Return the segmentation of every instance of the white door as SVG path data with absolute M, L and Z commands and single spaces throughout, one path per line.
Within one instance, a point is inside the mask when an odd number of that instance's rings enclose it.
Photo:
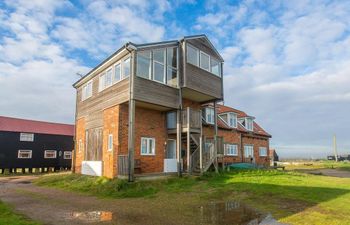
M 177 168 L 176 151 L 176 140 L 170 139 L 167 141 L 167 145 L 166 152 L 164 162 L 164 172 L 177 172 Z

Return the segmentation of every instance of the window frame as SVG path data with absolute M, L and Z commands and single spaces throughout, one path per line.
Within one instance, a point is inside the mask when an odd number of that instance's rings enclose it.
M 238 118 L 237 119 L 237 114 L 233 112 L 229 112 L 227 117 L 228 119 L 228 125 L 233 128 L 237 128 Z M 234 120 L 235 122 L 233 126 L 232 126 L 230 121 L 232 116 L 236 119 Z
M 199 67 L 204 70 L 211 73 L 211 56 L 208 54 L 200 50 L 199 57 Z M 201 61 L 202 57 L 202 54 L 207 56 L 208 58 L 208 70 L 202 67 L 202 59 Z
M 251 147 L 252 153 L 251 157 L 254 158 L 254 145 L 250 144 L 245 144 L 244 147 L 244 158 L 247 158 L 250 157 L 246 155 L 246 147 Z
M 47 159 L 56 159 L 57 157 L 57 150 L 45 150 L 44 153 L 44 158 Z M 48 157 L 46 154 L 49 152 L 54 152 L 54 157 Z
M 205 110 L 205 121 L 209 124 L 215 124 L 215 109 L 210 107 L 206 107 Z M 213 112 L 212 117 L 210 117 L 214 120 L 211 122 L 209 122 L 208 117 L 209 114 L 208 113 L 209 110 Z
M 17 158 L 20 159 L 31 159 L 32 157 L 32 150 L 28 150 L 23 149 L 19 150 L 18 151 Z M 28 151 L 29 153 L 29 157 L 20 157 L 20 155 L 22 151 Z
M 254 129 L 254 122 L 253 118 L 249 117 L 246 117 L 245 120 L 245 128 L 249 131 L 253 131 Z M 251 129 L 248 128 L 248 121 L 251 121 Z
M 34 133 L 22 132 L 20 134 L 20 141 L 23 142 L 34 142 Z M 31 138 L 28 138 L 30 134 Z
M 186 45 L 186 62 L 192 65 L 196 66 L 200 68 L 200 50 L 192 45 L 188 43 Z M 192 49 L 196 50 L 196 64 L 194 64 L 187 59 L 189 59 L 188 55 L 189 57 L 188 53 L 189 54 L 188 48 L 192 48 Z
M 152 50 L 139 50 L 141 51 L 137 51 L 136 56 L 137 61 L 136 66 L 136 76 L 142 78 L 146 79 L 153 80 L 152 75 L 153 77 L 153 55 Z M 139 57 L 145 59 L 149 61 L 148 76 L 147 78 L 142 76 L 138 75 L 138 62 Z M 141 52 L 148 52 L 149 54 L 149 58 L 144 57 L 139 54 Z
M 113 134 L 109 134 L 108 136 L 107 147 L 108 152 L 109 151 L 113 151 Z
M 225 146 L 226 154 L 224 155 L 231 156 L 238 156 L 238 144 L 228 143 L 226 143 Z M 229 146 L 235 146 L 235 152 L 237 153 L 233 154 L 229 154 L 228 147 Z
M 152 53 L 151 62 L 152 60 L 152 71 L 151 76 L 153 81 L 163 84 L 167 84 L 167 53 L 166 48 L 158 48 L 160 49 L 155 49 L 151 51 Z M 160 81 L 155 79 L 155 64 L 158 64 L 163 66 L 163 82 Z M 159 62 L 159 61 L 154 59 L 154 50 L 163 51 L 163 62 Z
M 63 154 L 63 159 L 68 159 L 72 159 L 72 152 L 70 151 L 64 151 Z M 68 152 L 69 158 L 67 158 L 66 154 L 67 155 Z
M 121 80 L 123 80 L 130 77 L 131 73 L 131 58 L 129 54 L 128 56 L 120 60 L 121 62 L 121 71 L 122 77 L 121 75 Z M 125 61 L 126 61 L 129 60 L 129 72 L 128 76 L 125 76 L 124 73 L 125 67 L 124 69 Z
M 83 84 L 82 91 L 82 101 L 83 101 L 91 97 L 92 97 L 93 87 L 93 81 L 92 79 L 90 80 L 84 85 Z M 91 86 L 91 94 L 90 92 L 88 96 L 87 94 L 87 90 L 89 89 L 87 89 L 90 84 Z
M 155 156 L 156 148 L 156 143 L 155 138 L 149 137 L 141 137 L 140 154 L 140 155 L 145 156 Z M 146 152 L 148 153 L 143 153 L 142 150 L 142 146 L 143 140 L 146 140 Z M 150 141 L 153 141 L 152 150 L 151 154 L 150 152 L 149 154 L 149 149 L 148 151 Z
M 267 147 L 259 147 L 259 156 L 262 157 L 267 157 L 268 156 Z M 263 155 L 261 154 L 261 150 L 265 150 L 265 154 Z

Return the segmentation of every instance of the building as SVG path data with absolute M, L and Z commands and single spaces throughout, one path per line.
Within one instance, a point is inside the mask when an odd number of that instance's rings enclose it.
M 54 168 L 55 170 L 63 168 L 67 170 L 71 168 L 73 144 L 74 129 L 73 125 L 37 121 L 0 116 L 0 169 L 3 174 L 5 169 L 7 169 L 11 172 L 15 172 L 19 169 L 29 169 L 31 172 L 33 168 L 37 169 L 39 168 L 43 169 Z
M 217 168 L 225 151 L 225 142 L 237 144 L 248 153 L 253 152 L 249 159 L 241 154 L 236 157 L 225 157 L 225 162 L 243 160 L 258 164 L 261 160 L 255 152 L 262 141 L 268 150 L 268 141 L 269 135 L 253 122 L 253 117 L 237 115 L 237 124 L 247 124 L 247 130 L 240 125 L 235 129 L 228 128 L 224 125 L 224 107 L 217 104 L 223 101 L 222 57 L 205 35 L 188 36 L 177 40 L 146 44 L 135 44 L 130 42 L 126 44 L 84 76 L 73 85 L 77 92 L 76 117 L 76 145 L 74 170 L 78 173 L 109 177 L 128 176 L 130 181 L 134 179 L 134 173 L 160 173 L 203 172 L 212 167 Z M 246 146 L 241 144 L 242 140 L 252 145 Z M 231 136 L 240 136 L 239 141 Z

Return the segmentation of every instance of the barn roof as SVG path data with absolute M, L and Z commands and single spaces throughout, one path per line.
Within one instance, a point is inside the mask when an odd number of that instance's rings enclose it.
M 10 117 L 0 116 L 0 131 L 19 132 L 38 133 L 42 134 L 65 135 L 70 136 L 74 136 L 74 125 L 57 123 L 40 121 L 31 120 L 15 118 Z

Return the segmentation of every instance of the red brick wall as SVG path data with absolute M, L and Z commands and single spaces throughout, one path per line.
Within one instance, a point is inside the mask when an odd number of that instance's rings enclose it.
M 260 156 L 259 153 L 259 147 L 266 147 L 267 149 L 267 154 L 269 150 L 269 140 L 264 138 L 260 138 L 249 136 L 243 136 L 242 141 L 243 139 L 243 145 L 246 144 L 254 145 L 253 146 L 254 150 L 254 154 L 255 162 L 260 165 L 269 165 L 269 157 L 267 156 Z M 244 159 L 246 162 L 250 162 L 250 159 L 244 157 Z M 244 152 L 244 149 L 243 150 Z
M 102 153 L 103 167 L 103 176 L 110 178 L 117 176 L 117 158 L 119 146 L 119 110 L 119 105 L 103 110 L 103 145 L 102 149 L 103 155 Z M 112 150 L 108 150 L 108 138 L 111 133 L 113 136 L 113 148 Z
M 155 110 L 136 107 L 135 114 L 135 159 L 140 159 L 141 165 L 141 173 L 145 173 L 164 172 L 164 159 L 167 136 L 166 122 L 165 117 L 165 113 Z M 128 150 L 128 105 L 126 104 L 121 106 L 120 115 L 121 118 L 120 123 L 120 154 L 127 154 Z M 155 138 L 155 155 L 150 156 L 142 155 L 140 154 L 141 142 L 141 137 L 148 137 Z
M 85 118 L 81 118 L 76 121 L 76 123 L 75 148 L 76 149 L 75 154 L 75 166 L 74 164 L 75 169 L 75 173 L 81 173 L 81 166 L 82 162 L 84 159 L 84 154 L 85 148 L 84 150 L 85 144 Z M 79 146 L 79 143 L 81 139 L 82 145 L 80 150 Z

